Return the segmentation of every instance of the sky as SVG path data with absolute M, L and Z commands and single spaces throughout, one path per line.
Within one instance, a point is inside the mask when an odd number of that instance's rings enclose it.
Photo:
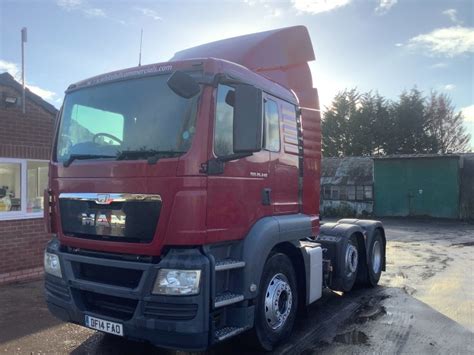
M 361 91 L 377 91 L 387 98 L 396 99 L 402 91 L 416 87 L 428 95 L 432 89 L 449 94 L 457 110 L 463 112 L 467 129 L 472 135 L 471 144 L 474 151 L 474 0 L 222 0 L 128 1 L 114 0 L 0 0 L 0 73 L 7 71 L 19 79 L 21 75 L 21 52 L 20 31 L 23 26 L 28 27 L 28 41 L 26 45 L 26 81 L 29 88 L 55 106 L 60 108 L 66 88 L 69 84 L 92 76 L 137 65 L 141 28 L 143 33 L 142 65 L 167 61 L 176 51 L 212 41 L 245 34 L 296 25 L 306 25 L 312 39 L 316 60 L 310 64 L 314 85 L 318 88 L 323 109 L 328 106 L 336 93 L 347 88 L 357 88 Z

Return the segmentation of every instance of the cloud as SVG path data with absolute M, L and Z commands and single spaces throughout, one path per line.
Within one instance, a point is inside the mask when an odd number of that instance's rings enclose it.
M 292 0 L 293 7 L 299 12 L 302 13 L 316 14 L 333 10 L 347 5 L 353 0 Z
M 70 11 L 74 10 L 78 8 L 82 5 L 83 1 L 81 0 L 57 0 L 56 3 L 58 6 L 68 11 Z
M 20 74 L 19 68 L 17 64 L 10 62 L 5 61 L 0 59 L 0 72 L 7 72 L 14 77 L 17 78 Z
M 251 7 L 257 7 L 255 6 L 263 7 L 265 13 L 263 15 L 263 19 L 274 19 L 282 17 L 286 10 L 288 10 L 289 1 L 288 0 L 284 2 L 283 1 L 267 0 L 243 0 L 243 4 L 244 3 Z
M 86 8 L 82 10 L 87 17 L 107 17 L 105 11 L 99 8 Z
M 42 98 L 46 100 L 52 100 L 55 98 L 56 94 L 56 93 L 31 84 L 27 84 L 26 87 L 32 92 L 36 94 Z
M 134 9 L 142 13 L 142 15 L 152 18 L 152 19 L 157 21 L 162 20 L 162 16 L 161 18 L 156 11 L 148 8 L 136 7 Z
M 398 1 L 399 0 L 379 0 L 379 3 L 375 10 L 375 13 L 382 15 L 386 14 Z
M 464 117 L 464 120 L 465 122 L 474 123 L 474 103 L 473 105 L 467 106 L 460 109 Z
M 448 67 L 448 64 L 443 62 L 439 62 L 437 63 L 436 63 L 430 66 L 431 69 L 437 69 L 444 68 Z
M 448 16 L 451 21 L 456 24 L 460 25 L 464 22 L 457 18 L 457 10 L 455 9 L 448 9 L 444 11 L 443 10 L 442 14 Z
M 403 45 L 403 43 L 396 43 L 395 46 L 398 47 L 402 47 Z
M 7 72 L 14 77 L 16 81 L 21 81 L 21 74 L 19 68 L 19 66 L 15 63 L 10 62 L 6 61 L 0 59 L 0 72 Z M 25 85 L 29 90 L 46 100 L 52 100 L 56 97 L 56 93 L 42 88 L 38 86 L 30 84 L 31 83 L 26 82 Z
M 455 89 L 456 87 L 456 85 L 452 84 L 447 84 L 443 86 L 443 89 L 447 91 L 451 91 Z
M 56 5 L 68 12 L 75 11 L 79 11 L 83 13 L 86 17 L 93 18 L 97 17 L 100 18 L 104 18 L 108 17 L 105 11 L 102 9 L 89 6 L 86 1 L 80 0 L 56 0 Z
M 408 42 L 408 47 L 412 49 L 418 49 L 426 51 L 431 55 L 435 55 L 448 57 L 452 57 L 470 52 L 474 52 L 474 28 L 463 27 L 459 26 L 454 26 L 452 27 L 442 28 L 436 29 L 429 33 L 425 34 L 421 34 L 412 38 Z
M 268 19 L 277 18 L 281 17 L 283 13 L 282 9 L 278 8 L 272 8 L 269 13 L 264 16 L 264 18 Z

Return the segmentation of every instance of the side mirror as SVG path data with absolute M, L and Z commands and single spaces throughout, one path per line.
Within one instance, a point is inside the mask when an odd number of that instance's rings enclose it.
M 260 151 L 262 147 L 263 115 L 262 102 L 262 91 L 254 86 L 243 84 L 239 84 L 235 86 L 234 105 L 233 140 L 233 147 L 234 153 L 251 153 Z
M 179 96 L 184 98 L 189 99 L 197 95 L 200 91 L 200 87 L 196 80 L 188 74 L 181 71 L 175 71 L 170 77 L 167 82 L 168 87 L 175 93 Z

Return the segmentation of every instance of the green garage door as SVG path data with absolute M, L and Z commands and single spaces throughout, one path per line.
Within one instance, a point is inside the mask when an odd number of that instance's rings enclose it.
M 390 158 L 374 159 L 374 178 L 375 210 L 376 216 L 426 216 L 448 218 L 459 218 L 459 157 L 425 158 Z

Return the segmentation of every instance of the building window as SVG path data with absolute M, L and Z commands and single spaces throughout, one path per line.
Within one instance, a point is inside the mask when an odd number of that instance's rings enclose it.
M 348 186 L 339 186 L 339 199 L 342 200 L 348 200 L 347 187 Z
M 27 200 L 27 212 L 43 212 L 43 207 L 44 191 L 48 185 L 48 162 L 27 161 L 27 167 L 28 172 L 27 175 L 28 179 L 27 184 L 28 193 Z
M 347 188 L 347 192 L 348 200 L 350 201 L 354 201 L 356 197 L 356 190 L 355 185 L 348 185 Z
M 41 218 L 43 214 L 43 195 L 48 183 L 48 162 L 44 161 L 0 158 L 0 220 L 9 220 L 29 218 Z
M 9 212 L 21 211 L 21 164 L 17 163 L 12 163 L 0 162 L 0 213 Z
M 324 185 L 323 188 L 323 198 L 327 200 L 329 200 L 331 197 L 331 189 L 330 185 Z
M 373 185 L 322 185 L 322 195 L 324 200 L 331 200 L 354 201 L 364 201 L 373 200 Z
M 365 186 L 364 187 L 364 196 L 366 200 L 372 200 L 373 198 L 373 191 L 372 186 L 368 185 L 367 185 Z

